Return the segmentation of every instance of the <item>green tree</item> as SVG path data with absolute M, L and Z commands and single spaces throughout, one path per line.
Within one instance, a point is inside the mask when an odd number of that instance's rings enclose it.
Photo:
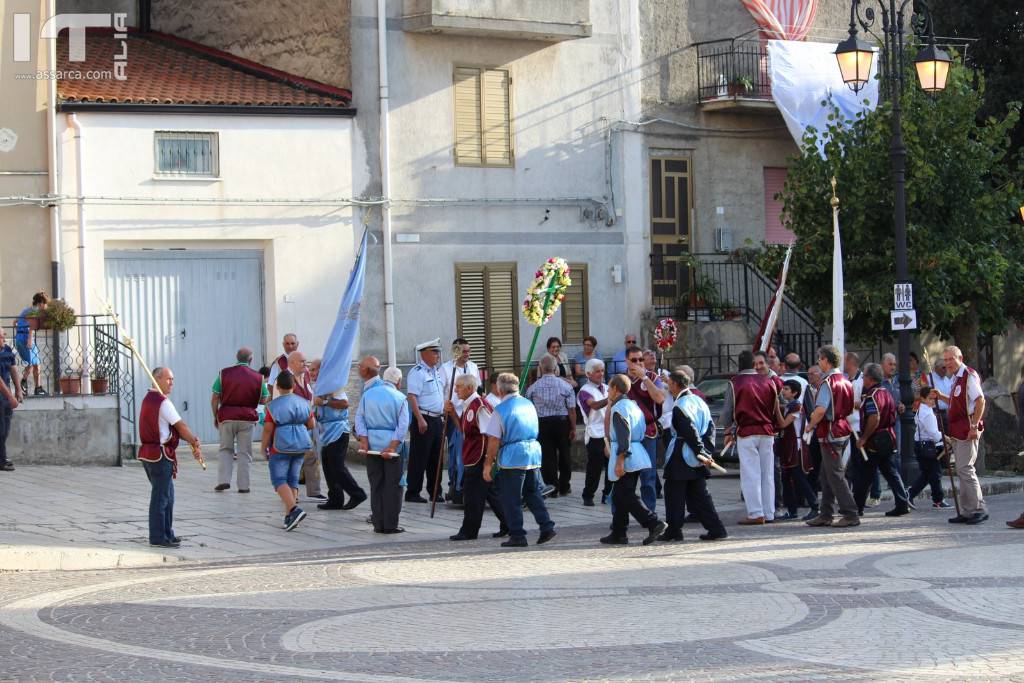
M 984 82 L 958 63 L 952 67 L 946 90 L 932 97 L 920 91 L 910 70 L 902 98 L 904 139 L 907 149 L 907 228 L 909 277 L 914 283 L 919 327 L 956 341 L 971 361 L 975 360 L 978 332 L 998 334 L 1010 320 L 1024 322 L 1024 237 L 1015 212 L 1024 200 L 1018 174 L 1012 173 L 1006 158 L 1012 132 L 1019 119 L 1020 103 L 1011 103 L 1000 118 L 990 118 L 979 125 L 975 116 L 983 100 Z M 846 333 L 850 341 L 869 342 L 890 337 L 889 315 L 895 278 L 893 196 L 889 157 L 891 105 L 883 104 L 849 122 L 834 113 L 826 131 L 821 132 L 826 157 L 817 153 L 817 131 L 809 130 L 800 155 L 792 161 L 782 194 L 784 220 L 797 237 L 791 276 L 796 301 L 814 312 L 819 321 L 831 319 L 832 215 L 830 178 L 837 178 L 844 266 Z

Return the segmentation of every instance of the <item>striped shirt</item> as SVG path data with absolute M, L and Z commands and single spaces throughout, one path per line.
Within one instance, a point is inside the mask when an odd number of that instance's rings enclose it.
M 558 416 L 567 417 L 571 411 L 575 410 L 575 395 L 572 388 L 567 382 L 552 374 L 545 374 L 526 390 L 525 397 L 533 402 L 537 410 L 539 418 Z

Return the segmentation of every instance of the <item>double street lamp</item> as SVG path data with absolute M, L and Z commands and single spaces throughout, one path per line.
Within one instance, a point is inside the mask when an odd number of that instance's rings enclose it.
M 920 86 L 927 93 L 937 93 L 945 88 L 951 62 L 949 55 L 935 45 L 931 12 L 923 0 L 875 0 L 881 11 L 880 79 L 882 83 L 881 96 L 888 99 L 892 106 L 890 155 L 894 194 L 894 207 L 896 274 L 896 282 L 906 282 L 908 277 L 907 257 L 905 180 L 906 150 L 902 135 L 901 100 L 904 84 L 905 17 L 908 6 L 913 2 L 910 24 L 912 32 L 925 46 L 917 54 L 914 61 Z M 858 37 L 858 25 L 869 34 L 876 20 L 875 8 L 867 6 L 861 11 L 861 0 L 852 0 L 849 37 L 837 45 L 835 53 L 843 80 L 857 94 L 868 82 L 876 47 Z M 901 401 L 905 408 L 901 420 L 901 438 L 900 451 L 905 470 L 914 460 L 908 456 L 914 452 L 914 417 L 911 409 L 914 401 L 909 373 L 910 333 L 905 329 L 898 331 L 899 384 Z

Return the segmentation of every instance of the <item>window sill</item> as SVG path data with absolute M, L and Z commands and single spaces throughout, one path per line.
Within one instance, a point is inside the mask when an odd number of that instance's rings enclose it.
M 174 175 L 154 175 L 150 178 L 155 181 L 184 181 L 207 182 L 220 182 L 222 178 L 213 176 Z

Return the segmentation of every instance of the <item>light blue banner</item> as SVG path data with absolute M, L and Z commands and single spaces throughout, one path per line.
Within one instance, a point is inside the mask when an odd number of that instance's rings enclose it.
M 358 253 L 346 288 L 340 304 L 336 321 L 326 345 L 322 358 L 320 371 L 316 384 L 316 393 L 321 396 L 332 394 L 344 388 L 348 383 L 353 352 L 358 339 L 360 310 L 364 287 L 365 273 L 365 255 L 368 233 L 364 231 Z

